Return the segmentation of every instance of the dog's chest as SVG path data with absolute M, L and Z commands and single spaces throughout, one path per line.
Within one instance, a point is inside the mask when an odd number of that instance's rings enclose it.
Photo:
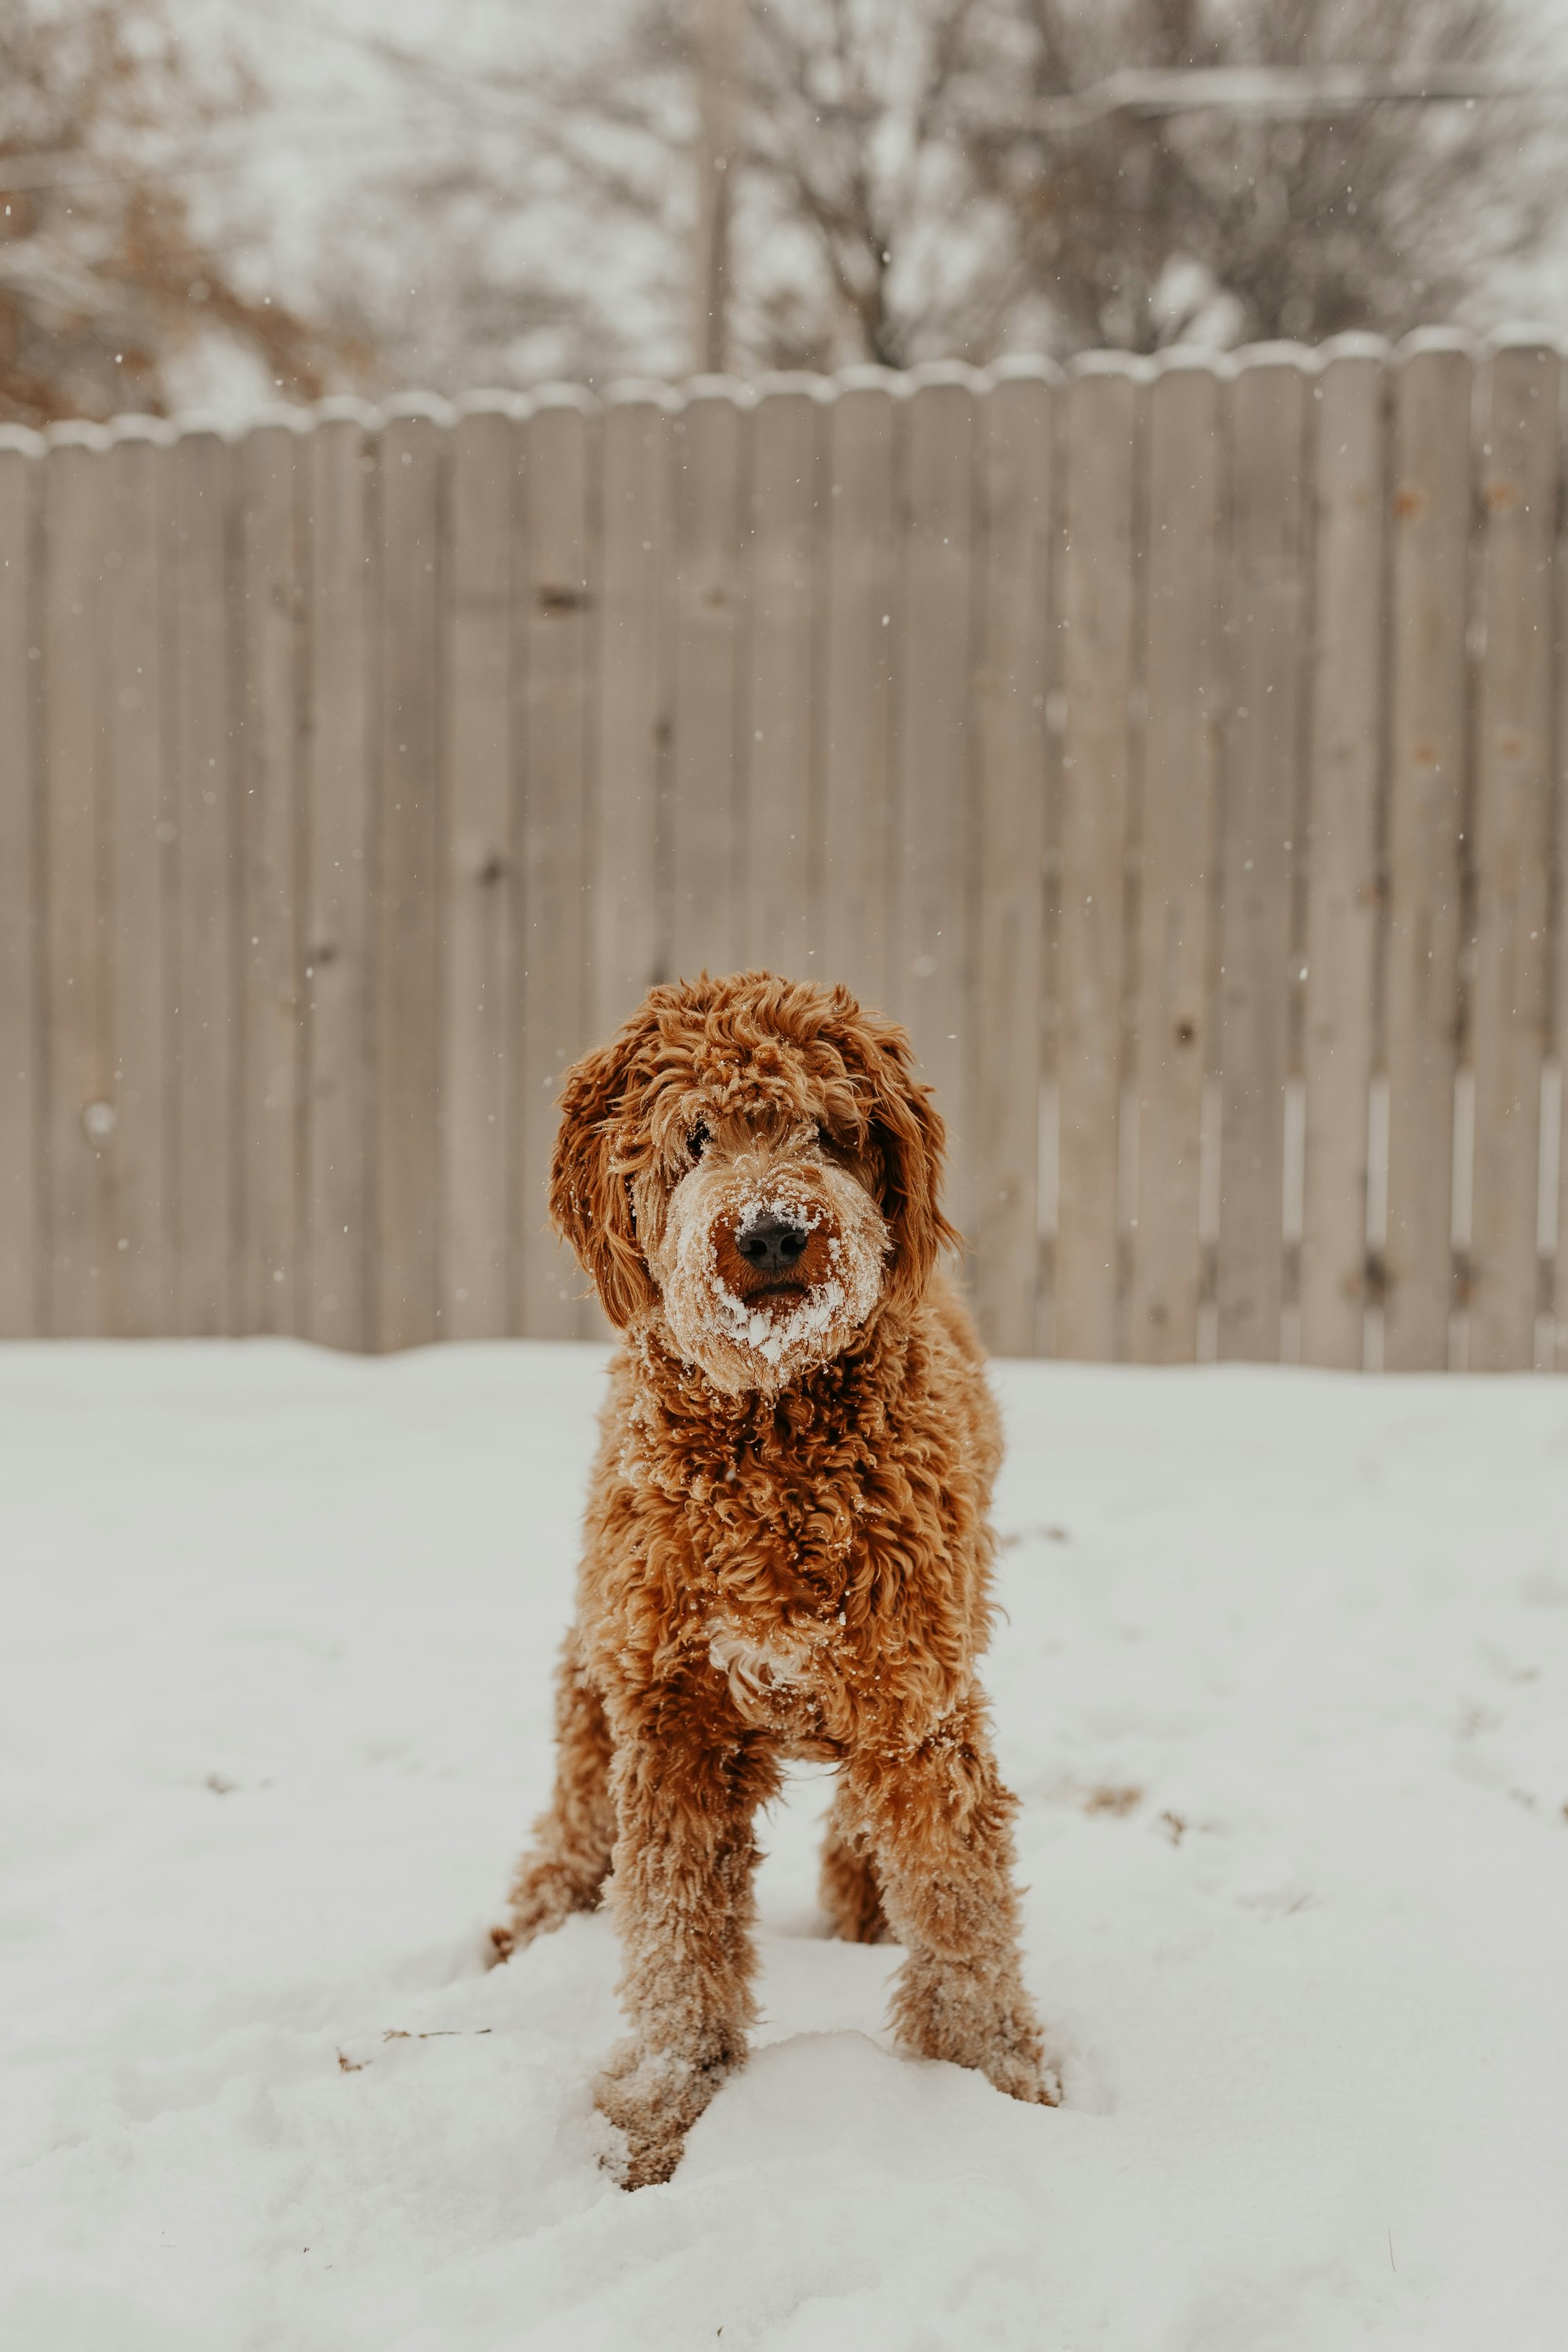
M 838 1710 L 835 1703 L 838 1680 L 837 1649 L 842 1628 L 836 1621 L 821 1625 L 763 1628 L 717 1613 L 707 1620 L 708 1658 L 712 1670 L 724 1681 L 731 1704 L 745 1723 L 809 1745 L 822 1737 Z
M 737 1714 L 749 1725 L 802 1741 L 837 1738 L 859 1684 L 866 1613 L 864 1588 L 874 1573 L 873 1546 L 889 1525 L 884 1503 L 868 1491 L 868 1464 L 851 1458 L 844 1443 L 773 1444 L 747 1432 L 744 1442 L 689 1461 L 677 1492 L 648 1487 L 650 1517 L 665 1512 L 666 1540 L 690 1563 L 690 1581 L 681 1596 L 690 1632 Z M 860 1634 L 847 1629 L 847 1614 L 855 1616 Z
M 755 1705 L 807 1695 L 820 1679 L 822 1643 L 809 1635 L 774 1631 L 765 1634 L 717 1614 L 707 1622 L 710 1663 L 728 1682 L 733 1697 Z
M 685 1538 L 719 1581 L 769 1599 L 785 1612 L 813 1603 L 826 1610 L 828 1593 L 837 1596 L 882 1507 L 868 1496 L 864 1466 L 814 1458 L 814 1450 L 745 1446 L 736 1455 L 699 1462 L 684 1473 L 679 1499 Z

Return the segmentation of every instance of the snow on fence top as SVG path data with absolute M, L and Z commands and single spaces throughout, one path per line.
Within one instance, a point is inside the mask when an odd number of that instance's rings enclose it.
M 1560 527 L 1563 363 L 1552 338 L 1522 329 L 1479 348 L 1456 335 L 1127 358 L 661 384 L 271 412 L 235 436 L 197 417 L 0 436 L 0 1333 L 296 1331 L 349 1348 L 596 1327 L 544 1227 L 543 1189 L 560 1072 L 658 976 L 756 962 L 837 979 L 909 1022 L 952 1134 L 950 1196 L 990 1341 L 1008 1352 L 1179 1361 L 1207 1355 L 1406 1368 L 1568 1366 L 1558 1044 L 1568 1031 Z

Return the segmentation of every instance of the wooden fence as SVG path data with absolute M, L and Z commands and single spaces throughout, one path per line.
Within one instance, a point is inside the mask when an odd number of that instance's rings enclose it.
M 964 368 L 584 393 L 273 415 L 234 439 L 193 421 L 0 433 L 0 1333 L 298 1333 L 348 1348 L 596 1328 L 542 1213 L 559 1074 L 659 976 L 755 964 L 845 981 L 909 1023 L 953 1131 L 951 1192 L 988 1338 L 1002 1351 L 1169 1361 L 1212 1356 L 1425 1369 L 1568 1364 L 1568 1264 L 1557 1274 L 1568 935 L 1556 874 L 1564 843 L 1562 362 L 1552 347 L 1424 334 L 1394 353 L 1366 340 L 1201 359 Z

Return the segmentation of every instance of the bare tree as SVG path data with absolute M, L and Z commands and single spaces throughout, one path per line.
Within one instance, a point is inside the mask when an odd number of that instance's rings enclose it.
M 1394 332 L 1469 307 L 1485 311 L 1499 269 L 1538 253 L 1568 210 L 1568 162 L 1545 109 L 1493 100 L 1426 108 L 1354 99 L 1289 121 L 1214 109 L 1152 116 L 1051 105 L 1135 68 L 1373 67 L 1454 88 L 1454 68 L 1500 69 L 1523 54 L 1508 0 L 757 0 L 752 11 L 734 273 L 738 336 L 752 356 L 773 364 L 863 357 L 896 365 L 943 352 L 982 360 L 1010 345 L 1150 349 L 1195 332 L 1216 341 L 1292 336 L 1313 341 L 1352 326 Z
M 179 182 L 169 174 L 171 142 L 224 121 L 245 94 L 234 84 L 202 91 L 187 69 L 156 0 L 0 0 L 0 418 L 38 424 L 68 414 L 100 417 L 134 406 L 158 413 L 168 405 L 170 366 L 195 340 L 219 334 L 256 353 L 284 394 L 308 397 L 320 387 L 322 345 L 282 303 L 240 287 L 232 258 L 195 231 Z
M 1056 103 L 1139 68 L 1379 67 L 1450 89 L 1521 58 L 1518 24 L 1503 0 L 772 0 L 753 9 L 744 161 L 756 191 L 736 215 L 753 233 L 735 268 L 738 307 L 757 355 L 773 360 L 861 356 L 897 365 L 941 351 L 984 360 L 1006 346 L 1153 348 L 1182 337 L 1318 339 L 1351 326 L 1395 332 L 1487 302 L 1499 269 L 1537 253 L 1564 215 L 1568 163 L 1543 108 L 1493 100 L 1436 108 L 1346 99 L 1289 120 L 1213 108 L 1169 115 Z
M 980 264 L 973 189 L 951 104 L 958 43 L 975 0 L 607 0 L 567 52 L 546 53 L 533 23 L 478 66 L 374 34 L 360 44 L 405 99 L 404 159 L 366 182 L 355 221 L 345 222 L 316 299 L 374 344 L 374 382 L 416 379 L 442 389 L 564 374 L 681 373 L 692 366 L 822 366 L 869 353 L 892 364 L 962 341 L 996 307 Z
M 994 320 L 1005 312 L 1016 274 L 1000 208 L 983 200 L 962 144 L 962 98 L 972 83 L 979 0 L 790 0 L 792 5 L 754 8 L 742 163 L 751 185 L 737 210 L 751 236 L 735 269 L 743 333 L 757 356 L 773 364 L 864 358 L 896 367 L 937 352 L 962 352 L 990 338 Z
M 861 358 L 900 367 L 926 357 L 1113 345 L 1145 351 L 1180 338 L 1321 337 L 1351 326 L 1396 332 L 1419 320 L 1496 311 L 1499 272 L 1543 249 L 1567 210 L 1568 170 L 1546 108 L 1527 102 L 1392 103 L 1428 77 L 1450 99 L 1524 57 L 1509 0 L 605 0 L 574 19 L 571 47 L 542 55 L 536 19 L 481 68 L 369 42 L 408 95 L 408 159 L 373 190 L 376 236 L 345 241 L 332 305 L 376 346 L 379 382 L 416 376 L 447 389 L 545 374 L 679 373 L 691 364 L 829 367 Z M 1136 69 L 1200 75 L 1251 68 L 1274 76 L 1316 68 L 1319 100 L 1294 120 L 1216 104 L 1215 82 L 1197 110 L 1101 102 Z M 716 130 L 711 26 L 721 18 L 727 45 L 745 8 Z M 716 204 L 712 158 L 724 148 L 723 203 Z
M 626 373 L 680 373 L 689 362 L 692 310 L 690 152 L 697 124 L 693 42 L 662 0 L 605 0 L 580 24 L 523 16 L 481 58 L 416 47 L 387 34 L 363 35 L 356 46 L 381 72 L 377 107 L 399 152 L 368 175 L 334 223 L 336 233 L 312 289 L 312 307 L 343 323 L 372 353 L 361 380 L 374 392 L 415 383 L 449 393 L 566 376 L 592 382 Z
M 1496 68 L 1517 52 L 1514 18 L 1498 0 L 1237 0 L 1224 8 L 1194 0 L 1001 0 L 989 10 L 972 90 L 990 87 L 1005 59 L 1015 77 L 1007 108 L 972 103 L 963 137 L 978 191 L 1006 212 L 1027 297 L 1061 348 L 1103 343 L 1148 350 L 1199 329 L 1215 338 L 1320 338 L 1351 327 L 1397 332 L 1481 298 L 1498 267 L 1534 253 L 1562 215 L 1568 173 L 1541 110 L 1500 102 L 1429 109 L 1357 103 L 1293 121 L 1213 110 L 1142 121 L 1131 112 L 1064 128 L 1031 128 L 1030 114 L 1049 121 L 1049 101 L 1126 67 L 1384 67 L 1440 79 L 1444 67 Z

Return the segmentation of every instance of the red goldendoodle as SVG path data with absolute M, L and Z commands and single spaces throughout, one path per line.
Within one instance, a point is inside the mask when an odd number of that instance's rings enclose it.
M 906 1945 L 892 2006 L 898 2033 L 915 2052 L 978 2068 L 1012 2096 L 1051 2104 L 1058 2095 L 1017 1955 L 1011 1796 L 998 1777 L 975 1667 L 989 1631 L 990 1499 L 1001 1439 L 975 1332 L 936 1259 L 954 1235 L 938 1202 L 944 1134 L 900 1029 L 833 989 L 752 973 L 656 988 L 616 1037 L 569 1073 L 552 1170 L 551 1209 L 620 1330 L 588 1508 L 578 1605 L 559 1672 L 557 1784 L 494 1940 L 500 1958 L 610 1890 L 624 1947 L 623 2000 L 634 2030 L 598 2082 L 598 2107 L 625 2135 L 627 2187 L 668 2179 L 692 2123 L 744 2056 L 752 2016 L 753 1822 L 792 1758 L 830 1759 L 840 1769 L 823 1862 L 822 1897 L 840 1936 Z

